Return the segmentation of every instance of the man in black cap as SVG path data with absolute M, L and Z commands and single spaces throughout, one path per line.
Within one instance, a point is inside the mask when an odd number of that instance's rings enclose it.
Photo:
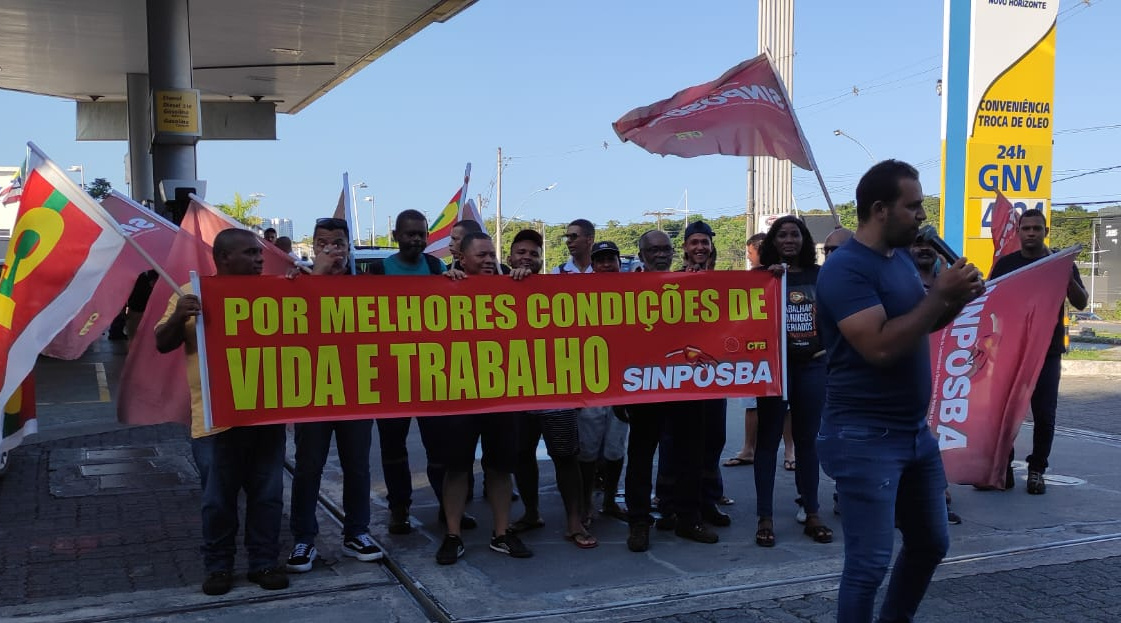
M 593 492 L 597 463 L 603 460 L 603 500 L 600 513 L 625 521 L 627 517 L 626 511 L 615 501 L 623 468 L 628 428 L 627 423 L 615 417 L 613 406 L 598 407 L 586 407 L 579 412 L 580 467 L 583 483 L 585 517 L 591 517 L 593 506 Z M 590 254 L 591 264 L 595 273 L 617 273 L 621 271 L 620 253 L 616 243 L 609 241 L 600 241 L 592 246 Z
M 686 227 L 684 234 L 683 252 L 685 263 L 684 270 L 690 272 L 706 270 L 710 260 L 715 252 L 713 241 L 715 234 L 711 227 L 703 221 L 699 220 L 691 223 Z

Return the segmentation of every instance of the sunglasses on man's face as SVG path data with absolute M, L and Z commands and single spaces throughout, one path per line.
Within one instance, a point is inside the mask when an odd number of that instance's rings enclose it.
M 338 230 L 340 229 L 348 231 L 348 226 L 346 220 L 338 218 L 329 217 L 327 218 L 321 218 L 317 219 L 315 224 L 316 228 L 321 228 L 331 230 Z

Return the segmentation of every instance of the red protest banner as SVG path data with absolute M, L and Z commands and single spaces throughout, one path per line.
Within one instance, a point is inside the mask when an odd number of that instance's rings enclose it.
M 966 307 L 950 325 L 930 336 L 933 378 L 933 393 L 928 414 L 930 428 L 938 439 L 948 480 L 956 483 L 1003 488 L 1008 457 L 1018 430 L 1029 409 L 1030 399 L 1046 353 L 1079 246 L 1057 253 L 990 282 L 984 295 Z
M 203 277 L 200 284 L 213 426 L 375 417 L 440 415 L 735 396 L 782 395 L 782 281 L 763 271 L 747 272 L 596 274 L 577 280 L 541 275 L 518 282 L 503 276 L 474 276 L 457 283 L 435 276 L 406 279 L 365 276 L 304 277 L 295 280 L 267 277 Z

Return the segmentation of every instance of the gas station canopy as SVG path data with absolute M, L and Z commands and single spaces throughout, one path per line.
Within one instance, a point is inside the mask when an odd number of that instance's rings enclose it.
M 277 112 L 295 114 L 369 64 L 433 22 L 445 22 L 476 0 L 189 0 L 190 40 L 194 88 L 200 91 L 203 102 L 260 102 L 273 104 Z M 123 103 L 126 99 L 126 75 L 148 73 L 146 0 L 5 0 L 0 6 L 0 89 L 55 96 L 82 102 Z

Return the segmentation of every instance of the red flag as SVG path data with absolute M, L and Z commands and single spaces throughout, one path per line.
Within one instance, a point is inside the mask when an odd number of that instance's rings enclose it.
M 1008 457 L 1018 430 L 1028 411 L 1032 393 L 1047 351 L 1075 258 L 1081 248 L 1076 246 L 1059 252 L 990 282 L 984 295 L 968 305 L 950 325 L 930 337 L 934 389 L 928 413 L 930 428 L 938 438 L 948 479 L 955 483 L 1003 488 Z
M 62 359 L 77 359 L 106 330 L 125 303 L 139 274 L 153 267 L 132 245 L 126 245 L 90 299 L 70 322 L 43 351 L 44 355 Z M 130 237 L 150 255 L 155 262 L 163 264 L 171 247 L 178 227 L 149 210 L 114 191 L 102 201 L 102 206 L 118 223 L 125 234 Z
M 6 403 L 34 367 L 38 355 L 80 310 L 114 262 L 126 241 L 110 218 L 53 163 L 29 142 L 29 173 L 24 181 L 19 209 L 0 281 L 0 404 Z
M 784 86 L 768 57 L 764 54 L 739 64 L 714 81 L 682 90 L 670 98 L 629 112 L 612 125 L 621 140 L 634 142 L 652 153 L 685 157 L 712 154 L 747 156 L 769 156 L 790 161 L 803 169 L 814 170 L 813 159 L 803 139 Z
M 156 350 L 154 329 L 166 310 L 173 291 L 170 285 L 161 279 L 155 286 L 130 348 L 121 375 L 118 402 L 118 420 L 126 424 L 141 425 L 169 422 L 190 423 L 190 395 L 187 383 L 185 359 L 182 353 L 163 355 Z M 236 227 L 245 229 L 240 224 L 193 196 L 169 251 L 164 269 L 176 283 L 182 285 L 189 282 L 189 273 L 192 269 L 202 275 L 215 274 L 212 252 L 213 240 L 220 231 Z M 274 246 L 261 240 L 265 250 L 265 274 L 284 275 L 292 264 L 291 258 Z
M 999 257 L 1013 253 L 1020 249 L 1020 244 L 1018 233 L 1019 216 L 1011 202 L 997 189 L 997 197 L 993 207 L 991 226 L 990 230 L 994 246 L 994 252 L 992 260 L 993 266 Z

